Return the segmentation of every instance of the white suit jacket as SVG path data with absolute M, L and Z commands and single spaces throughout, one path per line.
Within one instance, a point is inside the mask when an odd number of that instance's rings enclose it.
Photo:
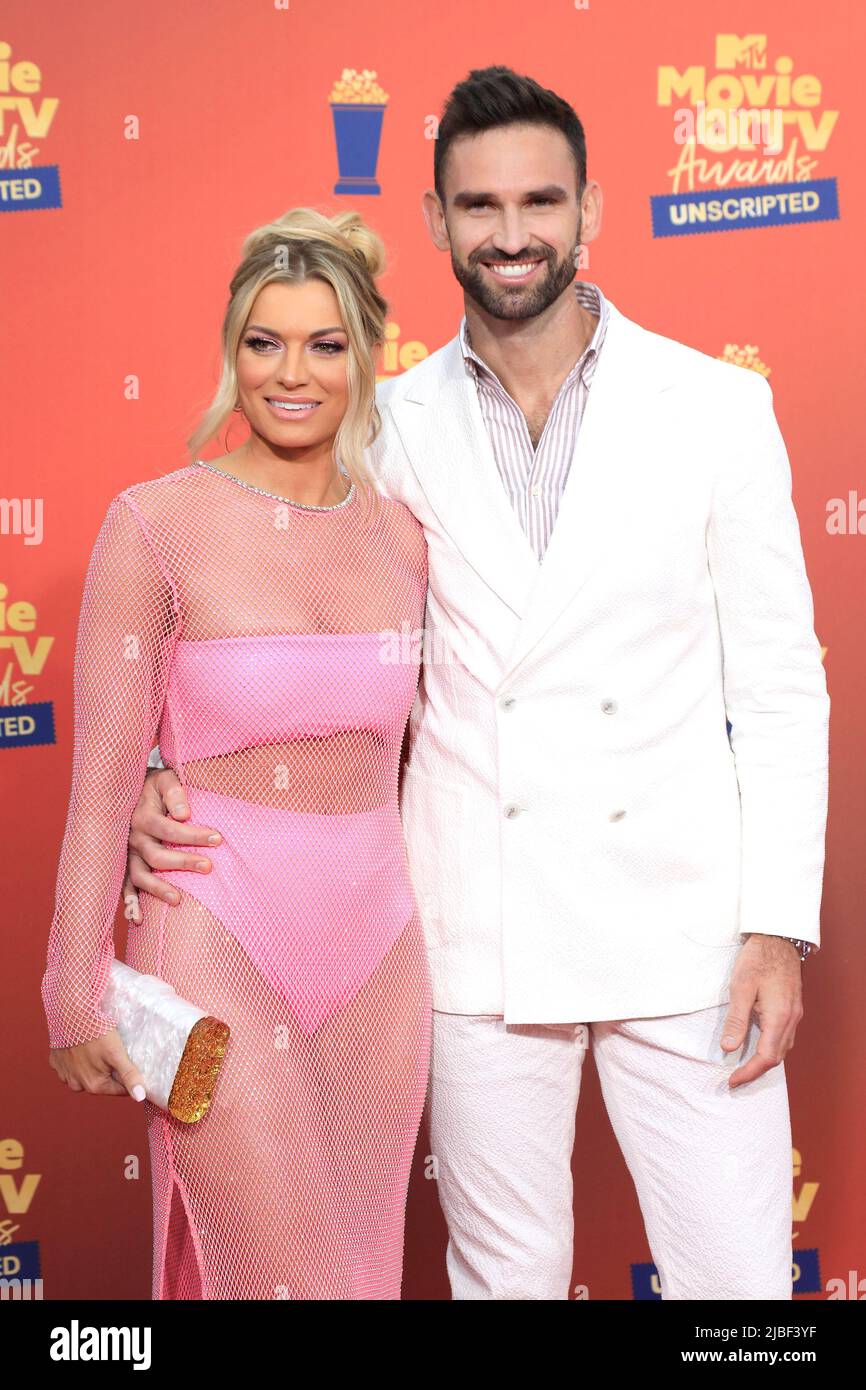
M 611 317 L 554 531 L 540 565 L 506 497 L 458 337 L 410 370 L 376 388 L 384 428 L 368 454 L 382 492 L 404 502 L 423 523 L 430 555 L 422 673 L 411 717 L 401 799 L 409 864 L 429 951 L 436 1009 L 502 1015 L 507 1022 L 585 1021 L 678 1013 L 727 1002 L 731 967 L 745 932 L 780 934 L 818 943 L 827 805 L 829 701 L 791 489 L 791 472 L 766 379 L 646 330 L 609 305 Z

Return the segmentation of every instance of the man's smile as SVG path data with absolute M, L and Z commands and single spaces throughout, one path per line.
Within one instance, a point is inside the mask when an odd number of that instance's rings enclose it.
M 507 262 L 486 260 L 482 262 L 494 277 L 502 282 L 512 283 L 527 283 L 537 272 L 539 267 L 545 264 L 545 259 L 532 259 L 522 262 Z

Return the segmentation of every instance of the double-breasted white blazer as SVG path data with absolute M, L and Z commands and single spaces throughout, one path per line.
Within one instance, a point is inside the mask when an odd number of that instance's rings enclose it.
M 507 1022 L 573 1022 L 686 1012 L 727 1001 L 731 966 L 746 932 L 781 934 L 818 943 L 827 809 L 829 700 L 791 488 L 790 466 L 765 378 L 644 329 L 610 304 L 610 318 L 553 535 L 539 564 L 505 493 L 458 337 L 407 372 L 376 387 L 383 429 L 367 455 L 382 492 L 405 503 L 423 524 L 430 556 L 421 678 L 412 712 L 401 794 L 409 866 L 425 930 L 437 1010 L 502 1014 Z

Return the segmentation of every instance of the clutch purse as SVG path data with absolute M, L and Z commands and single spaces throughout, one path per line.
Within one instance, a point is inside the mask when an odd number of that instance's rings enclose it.
M 102 1000 L 102 1009 L 116 1020 L 116 1027 L 131 1060 L 142 1074 L 148 1100 L 188 1124 L 199 1120 L 208 1109 L 225 1053 L 230 1031 L 226 1024 L 180 996 L 170 984 L 156 976 L 140 972 L 116 958 L 112 961 L 108 982 Z

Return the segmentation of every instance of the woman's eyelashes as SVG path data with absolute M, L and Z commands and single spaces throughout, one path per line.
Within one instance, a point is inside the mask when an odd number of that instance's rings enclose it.
M 270 350 L 282 351 L 282 346 L 279 342 L 254 334 L 247 336 L 244 340 L 244 344 L 257 352 L 264 352 Z M 313 349 L 326 349 L 323 355 L 334 355 L 345 350 L 345 345 L 335 340 L 318 340 L 310 345 Z

